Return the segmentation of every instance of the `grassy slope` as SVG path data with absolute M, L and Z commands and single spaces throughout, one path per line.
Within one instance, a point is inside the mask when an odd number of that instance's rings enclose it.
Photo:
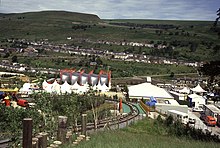
M 51 40 L 49 41 L 57 41 L 61 40 L 61 41 L 66 39 L 66 37 L 71 35 L 71 28 L 73 24 L 78 23 L 93 23 L 102 22 L 99 18 L 98 16 L 94 15 L 78 13 L 67 12 L 63 11 L 44 11 L 42 12 L 35 12 L 16 14 L 8 14 L 2 15 L 0 23 L 0 33 L 1 31 L 0 39 L 3 38 L 8 38 L 12 37 L 17 38 L 23 38 L 35 40 L 44 39 L 46 38 Z
M 118 148 L 132 148 L 136 147 L 140 148 L 144 147 L 149 148 L 197 148 L 202 148 L 213 147 L 211 148 L 219 147 L 219 144 L 212 142 L 204 142 L 192 140 L 180 137 L 172 137 L 168 135 L 167 134 L 166 130 L 162 127 L 157 125 L 155 125 L 153 121 L 148 119 L 143 120 L 133 125 L 121 130 L 104 132 L 96 133 L 98 134 L 91 135 L 91 140 L 89 141 L 80 143 L 77 147 L 81 148 L 91 148 L 89 147 L 98 148 L 113 148 L 111 147 Z M 70 148 L 73 146 L 63 146 L 66 148 Z
M 119 77 L 115 74 L 118 74 L 126 76 L 135 76 L 133 75 L 139 76 L 150 75 L 169 74 L 172 72 L 176 73 L 174 74 L 181 73 L 195 73 L 196 71 L 191 67 L 183 66 L 167 65 L 161 64 L 163 65 L 157 64 L 138 63 L 133 62 L 129 62 L 113 61 L 106 61 L 102 60 L 109 66 L 110 66 L 110 69 L 112 72 L 113 77 Z

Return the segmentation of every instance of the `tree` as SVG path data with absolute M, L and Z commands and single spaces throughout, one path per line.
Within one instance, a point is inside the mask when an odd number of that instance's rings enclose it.
M 194 42 L 192 42 L 190 46 L 190 50 L 191 52 L 195 52 L 198 46 L 198 43 Z
M 213 47 L 213 51 L 215 55 L 219 50 L 220 52 L 220 45 L 217 45 Z
M 3 56 L 3 58 L 8 58 L 10 55 L 10 53 L 8 52 L 4 54 L 6 55 Z
M 174 117 L 169 115 L 166 119 L 165 121 L 165 125 L 168 126 L 168 127 L 172 125 L 174 120 L 173 118 Z
M 173 73 L 175 72 L 171 72 L 170 75 L 171 78 L 173 78 L 175 74 Z
M 216 19 L 213 25 L 214 28 L 216 28 L 218 21 L 220 18 L 220 7 L 216 12 L 218 17 Z
M 12 57 L 12 61 L 13 63 L 17 63 L 18 61 L 17 56 L 16 55 Z
M 220 73 L 220 69 L 219 71 L 220 67 L 220 61 L 211 61 L 205 64 L 201 67 L 199 68 L 199 72 L 200 72 L 204 75 L 206 75 L 210 77 L 210 83 L 214 83 L 213 82 L 215 78 L 216 75 L 217 77 Z
M 98 65 L 102 65 L 103 63 L 103 62 L 99 56 L 96 60 L 96 62 Z

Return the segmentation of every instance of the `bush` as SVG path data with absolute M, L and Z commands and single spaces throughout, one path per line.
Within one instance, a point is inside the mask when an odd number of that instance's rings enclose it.
M 161 115 L 158 115 L 157 120 L 156 118 L 156 122 L 161 123 L 163 123 L 163 118 L 162 120 Z
M 164 122 L 161 122 L 161 117 L 158 116 L 157 121 L 156 119 L 155 123 L 163 123 L 167 129 L 167 130 L 170 135 L 174 135 L 178 137 L 185 137 L 191 139 L 205 141 L 209 141 L 220 142 L 219 136 L 214 134 L 213 136 L 211 131 L 210 133 L 207 129 L 205 133 L 202 129 L 197 129 L 193 127 L 189 126 L 189 124 L 185 125 L 180 122 L 181 121 L 174 121 L 172 116 L 168 116 Z
M 22 122 L 24 118 L 32 118 L 33 120 L 33 133 L 35 133 L 39 131 L 39 125 L 42 125 L 43 123 L 43 119 L 42 115 L 40 115 L 36 109 L 28 108 L 30 109 L 21 108 L 5 107 L 7 106 L 0 105 L 0 124 L 1 130 L 0 135 L 0 139 L 10 138 L 12 139 L 14 143 L 19 143 L 19 140 L 21 136 L 22 130 L 22 126 L 23 128 Z
M 172 116 L 171 115 L 167 117 L 164 123 L 165 123 L 165 125 L 169 127 L 170 126 L 173 124 L 174 120 Z

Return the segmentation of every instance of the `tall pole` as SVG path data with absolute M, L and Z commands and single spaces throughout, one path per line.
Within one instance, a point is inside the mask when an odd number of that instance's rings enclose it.
M 24 118 L 23 121 L 23 132 L 22 147 L 25 148 L 31 148 L 32 146 L 32 118 Z
M 65 143 L 66 137 L 67 127 L 67 123 L 68 117 L 66 116 L 58 116 L 58 128 L 57 139 L 63 143 Z
M 122 99 L 121 97 L 120 99 L 119 106 L 119 111 L 121 115 L 123 112 Z
M 86 136 L 87 131 L 86 127 L 87 123 L 87 114 L 82 114 L 82 120 L 81 125 L 82 123 L 81 128 L 81 134 Z

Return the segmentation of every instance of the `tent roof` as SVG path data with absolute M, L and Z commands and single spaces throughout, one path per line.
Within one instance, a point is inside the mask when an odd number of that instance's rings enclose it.
M 198 84 L 196 87 L 191 89 L 193 92 L 207 92 Z
M 171 95 L 164 89 L 151 84 L 152 83 L 144 83 L 140 84 L 131 86 L 128 87 L 129 93 L 129 97 L 146 97 L 150 98 L 152 96 L 155 98 L 172 98 L 173 100 L 173 96 Z
M 190 98 L 195 99 L 206 99 L 201 96 L 196 94 L 195 94 L 191 94 L 187 96 Z
M 184 88 L 178 91 L 181 93 L 185 93 L 189 94 L 190 93 L 190 89 L 188 87 L 184 87 Z

